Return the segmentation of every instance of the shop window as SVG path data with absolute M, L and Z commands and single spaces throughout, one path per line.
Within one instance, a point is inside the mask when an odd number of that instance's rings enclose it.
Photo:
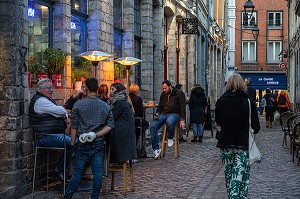
M 123 12 L 122 5 L 122 0 L 114 0 L 113 3 L 113 19 L 114 27 L 117 28 L 121 29 L 123 28 L 122 19 L 122 10 Z
M 53 18 L 52 13 L 52 4 L 51 4 L 47 1 L 31 1 L 28 5 L 28 44 L 29 48 L 28 52 L 29 58 L 35 60 L 35 62 L 42 64 L 43 62 L 43 53 L 47 47 L 52 47 L 52 41 L 53 31 L 52 22 Z
M 73 68 L 78 68 L 80 63 L 80 59 L 77 55 L 86 51 L 87 49 L 87 22 L 88 14 L 87 16 L 88 11 L 87 9 L 88 1 L 86 0 L 72 0 L 71 3 L 71 15 L 72 13 L 70 25 L 71 33 L 71 44 L 72 64 Z
M 243 41 L 242 44 L 242 62 L 256 62 L 256 42 L 254 41 Z
M 281 60 L 281 56 L 277 56 L 280 54 L 282 47 L 282 42 L 280 41 L 268 41 L 267 54 L 267 62 L 280 62 Z
M 88 8 L 87 10 L 88 5 L 88 1 L 86 0 L 73 0 L 71 1 L 72 7 L 72 9 L 84 14 L 88 14 Z

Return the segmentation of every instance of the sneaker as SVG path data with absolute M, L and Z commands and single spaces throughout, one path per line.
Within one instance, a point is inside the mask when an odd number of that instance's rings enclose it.
M 179 140 L 179 142 L 186 142 L 188 140 L 186 140 L 182 137 L 180 137 Z
M 168 139 L 168 146 L 171 147 L 173 146 L 174 142 L 174 140 L 172 139 Z
M 133 163 L 136 164 L 134 163 L 139 163 L 139 160 L 137 159 L 133 159 Z
M 153 152 L 154 154 L 154 158 L 156 159 L 160 156 L 161 152 L 161 149 L 157 149 Z

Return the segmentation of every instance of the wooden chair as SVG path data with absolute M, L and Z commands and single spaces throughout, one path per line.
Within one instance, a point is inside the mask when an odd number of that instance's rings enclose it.
M 111 190 L 114 190 L 115 174 L 115 172 L 122 172 L 123 180 L 123 193 L 126 194 L 127 192 L 127 171 L 131 172 L 130 173 L 131 189 L 132 192 L 136 191 L 134 189 L 134 181 L 133 164 L 133 160 L 129 160 L 129 164 L 127 167 L 127 161 L 122 162 L 124 163 L 116 164 L 111 164 L 110 161 L 110 146 L 108 146 L 108 153 L 107 157 L 108 165 L 107 171 L 112 173 L 111 186 Z M 104 176 L 103 189 L 104 194 L 106 192 L 107 180 L 107 176 Z
M 179 128 L 178 124 L 179 126 L 178 122 L 175 126 L 174 135 L 174 152 L 175 158 L 178 158 L 180 156 L 179 147 Z M 164 157 L 165 155 L 166 147 L 168 143 L 167 130 L 167 126 L 165 123 L 164 128 L 164 129 L 162 141 L 162 147 L 161 156 Z
M 282 147 L 285 144 L 287 144 L 286 138 L 288 131 L 287 120 L 288 122 L 289 117 L 293 115 L 294 113 L 289 111 L 287 112 L 285 112 L 280 115 L 280 123 L 282 130 L 284 133 L 283 141 L 282 143 Z
M 296 152 L 296 157 L 298 157 L 298 161 L 297 165 L 299 166 L 300 160 L 299 152 L 300 148 L 300 122 L 296 123 L 293 129 L 292 146 L 292 162 L 294 162 L 294 157 Z

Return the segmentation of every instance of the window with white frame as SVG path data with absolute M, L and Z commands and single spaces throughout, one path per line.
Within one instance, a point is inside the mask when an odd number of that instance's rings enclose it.
M 243 23 L 242 25 L 244 28 L 251 27 L 255 24 L 257 24 L 257 17 L 256 12 L 253 12 L 252 17 L 250 12 L 246 12 L 247 14 L 246 16 L 245 12 L 242 12 L 242 23 Z M 250 17 L 249 19 L 247 18 Z
M 256 60 L 256 41 L 242 41 L 242 62 L 255 62 Z
M 280 54 L 282 47 L 282 42 L 280 41 L 268 41 L 267 52 L 267 62 L 280 62 L 281 60 L 281 56 L 277 56 Z
M 281 26 L 282 24 L 282 12 L 268 12 L 268 26 L 275 27 Z

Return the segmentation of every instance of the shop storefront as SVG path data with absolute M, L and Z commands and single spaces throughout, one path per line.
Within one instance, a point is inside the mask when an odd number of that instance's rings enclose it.
M 286 90 L 287 88 L 287 78 L 286 73 L 241 73 L 240 71 L 241 76 L 245 79 L 246 78 L 250 78 L 251 80 L 251 85 L 254 89 L 259 90 L 264 90 L 268 88 L 272 90 Z

